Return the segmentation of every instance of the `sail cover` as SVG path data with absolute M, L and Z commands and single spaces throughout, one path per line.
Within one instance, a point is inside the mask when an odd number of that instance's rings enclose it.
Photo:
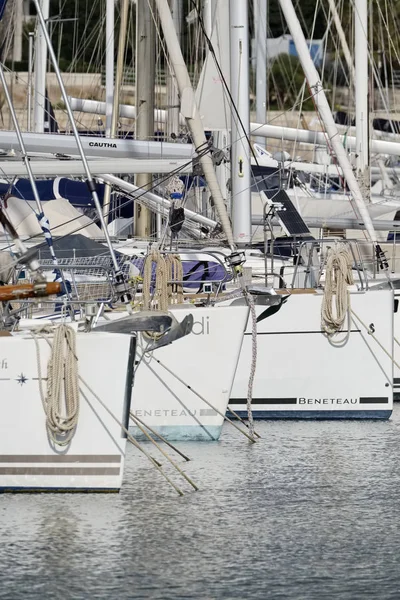
M 85 182 L 77 181 L 66 178 L 58 177 L 54 179 L 36 180 L 36 184 L 40 199 L 44 201 L 62 198 L 66 198 L 73 206 L 80 207 L 87 207 L 92 205 L 92 196 Z M 28 179 L 20 178 L 10 187 L 8 183 L 0 183 L 0 195 L 8 194 L 26 200 L 35 200 L 31 184 Z M 104 193 L 104 184 L 96 184 L 96 190 L 101 201 Z
M 216 58 L 220 67 L 223 77 L 217 68 L 214 58 L 209 51 L 203 66 L 196 92 L 196 101 L 205 128 L 212 130 L 219 130 L 230 129 L 230 111 L 228 99 L 223 80 L 230 86 L 229 45 L 229 0 L 214 0 L 212 4 L 212 21 L 213 25 L 210 39 L 214 49 Z
M 5 9 L 7 2 L 7 0 L 0 0 L 0 20 L 1 20 L 4 14 Z
M 50 223 L 51 231 L 53 236 L 60 236 L 69 235 L 79 232 L 81 235 L 94 238 L 103 238 L 103 233 L 99 227 L 93 223 L 91 219 L 81 213 L 75 208 L 65 199 L 60 198 L 46 202 L 45 213 Z M 32 201 L 21 202 L 18 198 L 9 197 L 7 201 L 7 214 L 21 237 L 44 236 L 36 215 L 36 203 Z M 0 235 L 5 233 L 0 225 Z
M 196 257 L 193 257 L 193 259 L 181 257 L 183 273 L 184 289 L 195 293 L 202 291 L 204 284 L 212 282 L 217 285 L 223 282 L 223 289 L 226 282 L 231 280 L 231 276 L 226 270 L 223 265 L 216 261 L 211 260 L 211 256 L 204 254 L 200 254 Z M 144 270 L 144 264 L 145 258 L 139 257 L 131 258 L 131 263 L 137 270 L 137 274 L 143 274 Z M 154 283 L 156 276 L 156 263 L 152 263 L 152 280 Z
M 36 180 L 36 184 L 41 201 L 48 201 L 56 199 L 67 199 L 71 205 L 76 208 L 83 209 L 94 207 L 92 196 L 85 182 L 64 178 L 58 177 L 54 179 Z M 0 196 L 10 196 L 29 201 L 34 201 L 34 194 L 30 183 L 28 179 L 21 178 L 14 182 L 12 186 L 6 182 L 0 182 Z M 133 214 L 133 202 L 129 197 L 121 196 L 119 204 L 123 208 L 118 208 L 118 215 L 125 218 L 131 218 Z M 104 184 L 96 183 L 96 190 L 101 204 L 102 204 L 104 195 Z

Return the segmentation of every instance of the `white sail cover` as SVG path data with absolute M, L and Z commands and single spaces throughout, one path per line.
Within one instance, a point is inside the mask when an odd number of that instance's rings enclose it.
M 44 203 L 44 210 L 50 224 L 50 228 L 54 237 L 67 235 L 77 233 L 92 238 L 99 238 L 103 237 L 102 232 L 98 226 L 92 223 L 88 217 L 82 214 L 64 198 L 51 200 Z M 36 202 L 23 200 L 19 198 L 12 197 L 7 200 L 7 215 L 21 237 L 43 235 L 42 230 L 36 216 Z M 0 225 L 0 235 L 5 233 Z
M 217 69 L 213 56 L 208 52 L 201 72 L 196 92 L 196 101 L 205 129 L 216 130 L 230 129 L 230 109 L 225 87 L 220 74 Z M 229 27 L 229 0 L 212 0 L 212 30 L 210 38 L 219 64 L 229 89 L 230 87 L 229 39 L 230 34 Z

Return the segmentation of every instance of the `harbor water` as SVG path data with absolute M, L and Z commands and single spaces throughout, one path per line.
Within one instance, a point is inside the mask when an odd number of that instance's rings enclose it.
M 264 422 L 256 424 L 262 439 L 253 446 L 226 424 L 220 442 L 180 444 L 193 460 L 183 466 L 201 489 L 195 493 L 185 484 L 186 496 L 179 498 L 150 464 L 133 447 L 129 446 L 125 482 L 120 495 L 49 494 L 0 496 L 0 598 L 17 600 L 50 598 L 75 599 L 248 599 L 395 599 L 399 598 L 400 572 L 398 561 L 400 542 L 399 510 L 400 470 L 400 406 L 396 406 L 391 421 Z

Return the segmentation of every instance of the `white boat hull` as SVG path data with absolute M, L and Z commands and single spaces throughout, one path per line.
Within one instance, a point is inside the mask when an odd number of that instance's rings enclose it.
M 373 325 L 374 335 L 390 355 L 386 355 L 376 342 L 357 321 L 353 321 L 348 342 L 341 347 L 332 346 L 321 330 L 320 318 L 322 294 L 291 294 L 277 312 L 259 322 L 257 326 L 257 366 L 254 384 L 252 408 L 254 418 L 281 419 L 292 418 L 371 418 L 384 419 L 390 417 L 393 406 L 393 365 L 390 357 L 393 353 L 393 292 L 389 290 L 372 291 L 351 293 L 351 305 L 353 310 L 367 326 Z M 245 336 L 229 405 L 242 416 L 247 416 L 246 402 L 248 379 L 251 357 L 251 323 L 249 323 Z M 258 316 L 265 310 L 266 306 L 256 306 Z M 336 336 L 337 340 L 345 338 L 343 332 Z
M 2 413 L 0 421 L 0 491 L 118 491 L 122 485 L 126 439 L 121 427 L 100 404 L 84 385 L 80 385 L 91 405 L 81 395 L 79 420 L 74 437 L 68 447 L 54 446 L 48 439 L 44 412 L 39 391 L 39 377 L 35 342 L 27 332 L 12 336 L 0 337 L 0 387 Z M 77 348 L 79 373 L 121 424 L 127 422 L 132 385 L 132 368 L 128 369 L 128 363 L 134 361 L 134 339 L 124 335 L 97 333 L 77 333 Z M 44 339 L 39 339 L 42 378 L 46 376 L 50 347 Z M 46 380 L 42 385 L 46 389 Z
M 187 314 L 192 313 L 194 317 L 193 333 L 175 342 L 172 350 L 168 347 L 162 348 L 146 355 L 140 363 L 135 376 L 135 391 L 132 403 L 132 412 L 169 441 L 194 440 L 215 440 L 219 438 L 223 423 L 223 416 L 226 412 L 248 317 L 248 308 L 231 306 L 195 308 L 191 305 L 170 308 L 172 312 L 180 322 Z M 192 389 L 189 389 L 154 360 L 158 359 Z M 143 433 L 131 422 L 130 432 L 136 437 L 143 438 Z M 194 390 L 212 404 L 211 408 L 191 390 Z

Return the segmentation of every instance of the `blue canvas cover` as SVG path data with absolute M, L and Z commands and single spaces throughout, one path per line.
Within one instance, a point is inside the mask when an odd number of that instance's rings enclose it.
M 41 201 L 46 202 L 61 197 L 67 199 L 74 207 L 83 209 L 94 207 L 92 196 L 87 186 L 86 182 L 65 178 L 55 178 L 57 179 L 36 180 L 36 184 Z M 8 194 L 15 197 L 30 201 L 35 200 L 31 184 L 28 179 L 20 178 L 11 186 L 6 183 L 0 183 L 0 195 L 4 195 Z M 131 218 L 133 215 L 133 201 L 128 197 L 121 197 L 121 202 L 122 208 L 118 208 L 118 215 L 124 218 Z M 96 190 L 101 204 L 102 204 L 104 195 L 104 184 L 96 183 Z
M 183 260 L 182 263 L 183 272 L 184 288 L 194 292 L 195 293 L 201 291 L 204 283 L 211 282 L 217 283 L 221 281 L 225 282 L 230 281 L 231 277 L 220 263 L 210 260 L 201 260 L 196 259 L 192 260 Z M 136 257 L 131 260 L 131 262 L 143 275 L 144 263 L 144 258 L 140 257 Z M 155 280 L 156 272 L 156 265 L 154 262 L 152 268 L 152 280 Z
M 2 19 L 7 2 L 7 0 L 0 0 L 0 20 Z
M 56 179 L 36 180 L 36 184 L 40 199 L 44 201 L 54 200 L 55 198 L 60 197 L 68 199 L 71 204 L 77 207 L 90 207 L 92 204 L 92 196 L 85 182 L 77 181 L 66 178 L 58 178 Z M 5 195 L 8 191 L 13 196 L 29 201 L 35 199 L 30 181 L 27 179 L 21 178 L 16 181 L 10 190 L 8 183 L 0 183 L 0 194 Z M 104 194 L 104 184 L 97 184 L 96 189 L 101 200 Z

